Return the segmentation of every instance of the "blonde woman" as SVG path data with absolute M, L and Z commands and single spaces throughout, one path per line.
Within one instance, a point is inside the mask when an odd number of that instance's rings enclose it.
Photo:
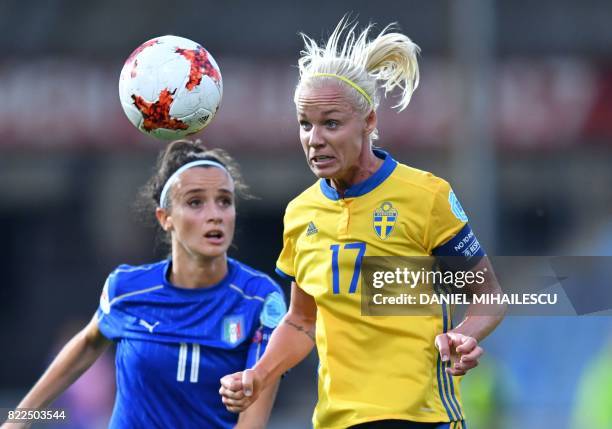
M 364 256 L 436 256 L 460 262 L 460 269 L 486 271 L 485 282 L 481 290 L 494 291 L 499 289 L 487 257 L 470 228 L 466 216 L 448 183 L 432 174 L 403 165 L 386 152 L 372 147 L 377 135 L 377 111 L 381 95 L 400 90 L 399 111 L 406 107 L 419 81 L 417 59 L 418 47 L 406 36 L 388 27 L 372 40 L 368 39 L 371 26 L 359 33 L 343 19 L 323 47 L 304 35 L 306 45 L 299 62 L 300 79 L 294 97 L 300 129 L 300 140 L 309 166 L 319 180 L 288 204 L 284 220 L 284 246 L 277 263 L 277 272 L 292 280 L 291 304 L 286 317 L 271 338 L 267 351 L 253 369 L 223 377 L 220 392 L 229 411 L 239 412 L 248 407 L 268 385 L 274 384 L 281 374 L 304 359 L 316 344 L 320 361 L 318 399 L 313 418 L 314 428 L 462 428 L 465 422 L 457 377 L 475 367 L 483 352 L 478 343 L 496 327 L 503 315 L 503 308 L 492 316 L 474 316 L 472 307 L 461 324 L 452 329 L 446 305 L 433 317 L 363 317 L 361 313 L 359 270 Z M 458 243 L 468 244 L 469 252 L 457 252 Z

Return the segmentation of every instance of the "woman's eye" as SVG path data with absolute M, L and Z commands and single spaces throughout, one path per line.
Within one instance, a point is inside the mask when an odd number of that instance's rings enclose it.
M 193 200 L 189 200 L 187 204 L 191 207 L 199 207 L 202 203 L 203 202 L 199 199 L 191 199 Z
M 308 131 L 311 129 L 312 125 L 308 122 L 304 121 L 300 121 L 300 125 L 303 130 Z
M 220 200 L 219 203 L 222 207 L 228 207 L 232 205 L 233 203 L 234 202 L 230 199 L 228 198 L 224 198 Z
M 338 124 L 339 125 L 338 121 L 334 120 L 327 120 L 326 123 L 325 123 L 328 128 L 333 128 L 331 129 L 337 128 Z

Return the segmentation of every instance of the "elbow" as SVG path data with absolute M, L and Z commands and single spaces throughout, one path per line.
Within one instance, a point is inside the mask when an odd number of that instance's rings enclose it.
M 110 341 L 101 333 L 96 324 L 94 325 L 90 324 L 77 334 L 77 337 L 79 341 L 86 349 L 101 353 L 103 351 L 107 348 L 110 343 Z
M 316 310 L 312 311 L 297 311 L 290 307 L 283 320 L 283 323 L 291 322 L 303 326 L 313 327 L 316 325 L 317 315 Z

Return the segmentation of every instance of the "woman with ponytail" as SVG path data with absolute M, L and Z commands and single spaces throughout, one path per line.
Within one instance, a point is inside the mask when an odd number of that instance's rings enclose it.
M 304 35 L 305 47 L 298 62 L 300 78 L 294 95 L 301 141 L 308 165 L 319 180 L 288 204 L 284 219 L 283 249 L 277 262 L 277 272 L 292 281 L 291 301 L 288 313 L 271 338 L 267 351 L 253 369 L 224 376 L 220 392 L 229 411 L 244 411 L 265 387 L 276 381 L 281 374 L 304 359 L 316 344 L 320 361 L 318 401 L 313 417 L 313 428 L 337 429 L 352 428 L 464 428 L 464 412 L 461 404 L 458 377 L 475 367 L 484 350 L 477 344 L 497 326 L 503 315 L 503 306 L 482 316 L 472 304 L 462 322 L 453 328 L 447 305 L 430 305 L 428 314 L 409 317 L 374 317 L 362 314 L 362 305 L 368 298 L 360 273 L 364 256 L 434 257 L 446 270 L 481 273 L 483 282 L 476 285 L 480 292 L 496 293 L 500 290 L 489 261 L 468 223 L 468 219 L 448 183 L 434 175 L 401 164 L 388 153 L 372 146 L 377 137 L 377 111 L 381 97 L 399 91 L 399 100 L 395 107 L 401 111 L 407 106 L 420 80 L 417 59 L 419 48 L 406 36 L 388 26 L 370 41 L 371 25 L 358 34 L 355 26 L 343 19 L 323 46 Z M 423 282 L 417 286 L 434 295 L 436 285 Z

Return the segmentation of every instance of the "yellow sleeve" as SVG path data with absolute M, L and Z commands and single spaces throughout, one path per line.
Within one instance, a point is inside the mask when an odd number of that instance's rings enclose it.
M 426 227 L 425 242 L 426 248 L 430 255 L 433 250 L 447 242 L 457 234 L 465 225 L 469 221 L 457 198 L 448 182 L 439 178 L 440 182 L 438 188 L 434 195 L 428 223 Z
M 284 217 L 283 247 L 276 263 L 276 272 L 283 277 L 290 278 L 292 281 L 295 277 L 295 238 L 294 233 L 288 225 L 288 221 L 290 221 L 289 211 L 287 210 Z

